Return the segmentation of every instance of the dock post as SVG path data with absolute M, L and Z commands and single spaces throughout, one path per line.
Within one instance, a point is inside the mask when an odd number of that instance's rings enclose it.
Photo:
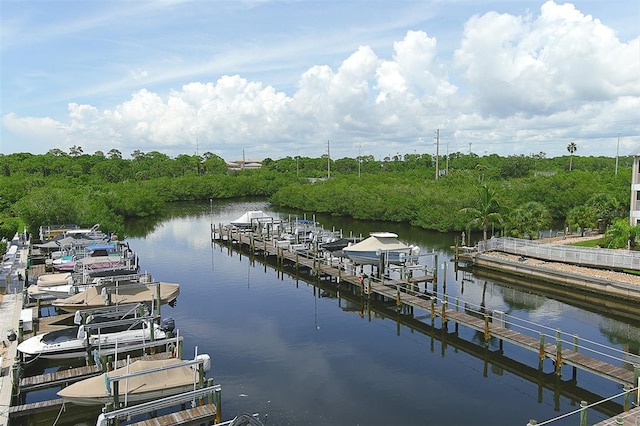
M 18 342 L 21 342 L 23 338 L 24 334 L 24 324 L 23 320 L 19 320 L 18 327 Z
M 489 341 L 490 337 L 489 320 L 489 316 L 485 312 L 484 317 L 484 331 L 485 345 L 487 345 Z
M 214 393 L 212 389 L 208 396 L 207 395 L 208 404 L 214 405 Z M 212 388 L 214 383 L 212 378 L 208 378 L 207 381 L 207 388 Z
M 443 285 L 446 289 L 447 271 L 447 263 L 445 262 L 443 262 Z M 444 290 L 445 292 L 447 291 L 445 290 Z
M 435 254 L 434 263 L 433 283 L 434 289 L 434 293 L 437 293 L 436 287 L 438 282 L 438 254 Z
M 396 295 L 396 306 L 399 310 L 402 304 L 400 290 L 400 286 L 398 285 L 396 285 L 397 294 Z
M 447 326 L 446 325 L 447 321 L 446 311 L 448 303 L 448 299 L 446 293 L 443 297 L 442 307 L 441 318 L 443 325 Z
M 636 365 L 634 365 L 634 384 L 636 387 L 640 380 L 640 366 Z M 637 390 L 634 391 L 636 401 L 636 405 L 637 407 L 640 402 L 640 392 Z
M 216 406 L 216 423 L 220 423 L 222 422 L 221 407 L 221 392 L 218 388 L 215 392 Z
M 435 297 L 432 297 L 431 300 L 431 324 L 433 328 L 435 321 Z
M 580 412 L 580 426 L 587 426 L 587 409 L 588 403 L 584 400 L 580 402 L 581 411 Z
M 162 305 L 161 296 L 161 287 L 160 282 L 158 282 L 156 287 L 157 307 L 156 306 L 157 312 L 157 316 L 160 317 L 161 317 L 161 303 Z
M 623 389 L 625 393 L 624 398 L 624 403 L 623 408 L 624 406 L 624 412 L 628 412 L 629 411 L 631 406 L 630 401 L 630 393 L 631 389 L 632 389 L 630 385 L 624 385 Z
M 540 333 L 540 337 L 539 342 L 540 340 L 538 359 L 539 357 L 539 364 L 538 368 L 541 373 L 542 371 L 543 363 L 545 356 L 545 350 L 544 345 L 545 347 L 545 335 L 542 333 Z
M 556 362 L 555 371 L 556 375 L 561 376 L 562 362 L 562 343 L 561 334 L 560 330 L 556 330 Z
M 36 317 L 39 318 L 41 317 L 41 299 L 37 299 L 36 304 L 37 312 Z
M 14 359 L 14 363 L 11 367 L 11 375 L 12 391 L 13 395 L 18 395 L 19 391 L 20 373 L 20 358 L 16 355 Z
M 113 391 L 113 402 L 114 406 L 116 409 L 120 407 L 119 400 L 119 381 L 115 380 L 112 385 Z

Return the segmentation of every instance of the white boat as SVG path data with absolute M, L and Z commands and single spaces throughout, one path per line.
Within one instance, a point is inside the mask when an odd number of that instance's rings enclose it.
M 27 290 L 30 297 L 34 299 L 63 299 L 77 294 L 95 286 L 121 286 L 138 283 L 151 283 L 152 279 L 151 275 L 147 273 L 135 273 L 131 274 L 119 274 L 108 276 L 101 276 L 97 277 L 87 276 L 82 277 L 92 280 L 85 283 L 84 280 L 77 280 L 71 279 L 66 284 L 29 286 Z
M 210 358 L 207 354 L 197 355 L 195 360 L 186 362 L 176 358 L 171 358 L 159 360 L 140 360 L 133 362 L 128 366 L 122 367 L 95 377 L 89 378 L 72 384 L 59 391 L 57 395 L 67 402 L 87 406 L 108 404 L 114 401 L 114 379 L 118 378 L 118 396 L 120 402 L 135 403 L 157 399 L 190 391 L 196 389 L 199 381 L 198 364 L 202 362 L 204 373 L 210 369 Z
M 18 345 L 17 350 L 28 357 L 38 357 L 48 359 L 63 359 L 84 357 L 92 347 L 107 348 L 113 348 L 117 345 L 122 346 L 151 341 L 151 327 L 153 327 L 153 339 L 165 339 L 173 330 L 174 324 L 172 319 L 165 320 L 162 324 L 157 324 L 149 317 L 108 321 L 104 322 L 104 318 L 95 316 L 89 318 L 87 324 L 69 327 L 40 334 L 25 340 Z
M 245 213 L 240 217 L 230 222 L 232 226 L 241 227 L 251 227 L 258 224 L 262 222 L 272 222 L 274 219 L 274 217 L 267 214 L 264 211 L 258 210 L 254 211 L 249 211 Z
M 407 245 L 398 240 L 398 234 L 387 232 L 371 233 L 369 237 L 357 243 L 349 245 L 341 250 L 353 263 L 362 265 L 366 264 L 377 265 L 382 261 L 386 264 L 402 264 L 419 254 L 420 248 Z

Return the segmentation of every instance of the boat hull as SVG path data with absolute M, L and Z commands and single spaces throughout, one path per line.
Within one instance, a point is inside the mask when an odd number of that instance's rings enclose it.
M 72 337 L 72 333 L 77 333 L 77 328 L 73 327 L 67 336 L 62 335 L 63 330 L 46 333 L 29 338 L 18 345 L 18 351 L 28 357 L 35 357 L 47 359 L 65 359 L 85 357 L 90 349 L 97 347 L 104 349 L 114 348 L 117 344 L 120 347 L 151 341 L 151 335 L 148 328 L 98 335 L 90 336 L 88 342 L 85 338 Z M 159 325 L 154 324 L 154 339 L 164 339 L 166 334 Z M 51 339 L 51 344 L 45 340 L 55 332 L 60 337 L 57 339 Z

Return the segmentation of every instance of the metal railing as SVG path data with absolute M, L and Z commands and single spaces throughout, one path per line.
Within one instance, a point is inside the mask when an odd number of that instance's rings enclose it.
M 493 251 L 499 251 L 516 255 L 566 263 L 606 268 L 640 270 L 640 252 L 626 250 L 582 247 L 560 244 L 551 244 L 522 239 L 503 237 L 499 238 L 493 238 L 486 241 L 479 241 L 478 246 L 478 252 Z

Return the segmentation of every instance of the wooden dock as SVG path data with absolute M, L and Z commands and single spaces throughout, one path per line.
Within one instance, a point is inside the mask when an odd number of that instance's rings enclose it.
M 494 319 L 490 313 L 477 312 L 472 315 L 459 309 L 460 301 L 450 302 L 445 295 L 440 298 L 436 295 L 416 292 L 411 277 L 400 279 L 378 279 L 369 275 L 363 280 L 352 265 L 340 262 L 336 265 L 311 252 L 306 252 L 305 255 L 279 247 L 271 240 L 229 227 L 221 226 L 217 229 L 212 227 L 212 241 L 234 248 L 247 250 L 251 253 L 266 256 L 276 256 L 278 264 L 287 261 L 293 263 L 296 268 L 303 267 L 311 269 L 319 275 L 324 274 L 332 277 L 340 283 L 347 283 L 360 288 L 361 296 L 367 298 L 376 297 L 395 302 L 398 310 L 411 312 L 415 309 L 425 312 L 433 323 L 437 317 L 443 324 L 450 321 L 469 328 L 483 333 L 486 345 L 492 337 L 536 353 L 539 359 L 540 370 L 545 359 L 551 359 L 554 364 L 555 374 L 562 375 L 562 365 L 568 365 L 629 387 L 635 387 L 640 375 L 640 370 L 636 367 L 634 371 L 579 352 L 586 349 L 575 342 L 564 342 L 569 348 L 563 348 L 563 340 L 559 335 L 545 335 L 545 331 L 540 331 L 535 337 L 515 330 L 517 325 Z M 434 282 L 438 277 L 430 277 Z M 633 358 L 634 354 L 624 354 Z M 546 342 L 547 338 L 553 343 Z
M 62 386 L 88 378 L 102 374 L 102 370 L 97 366 L 94 365 L 67 369 L 35 376 L 27 377 L 20 379 L 20 392 L 26 392 L 51 387 Z M 20 405 L 11 406 L 9 409 L 10 418 L 25 416 L 41 412 L 49 411 L 62 405 L 62 399 L 58 399 L 43 401 Z M 164 359 L 169 358 L 171 354 L 164 352 L 131 359 L 133 361 L 140 359 Z M 115 368 L 126 366 L 126 358 L 117 361 Z

